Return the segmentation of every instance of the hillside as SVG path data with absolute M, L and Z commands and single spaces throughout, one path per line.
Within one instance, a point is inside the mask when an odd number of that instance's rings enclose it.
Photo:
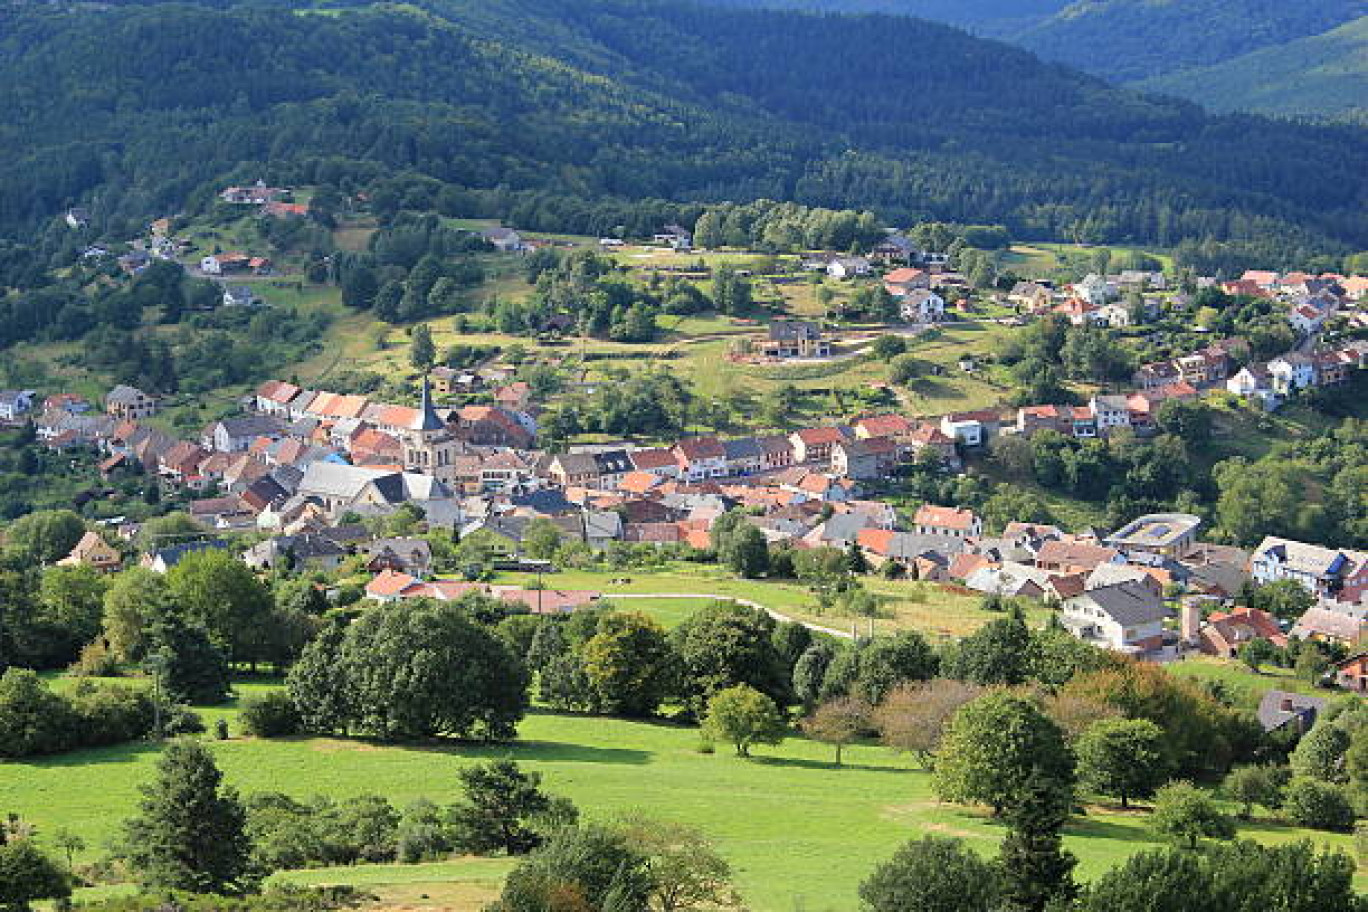
M 1303 38 L 1283 46 L 1263 49 L 1208 67 L 1178 71 L 1141 83 L 1144 88 L 1191 99 L 1216 110 L 1249 110 L 1284 116 L 1316 116 L 1364 122 L 1368 115 L 1368 15 L 1324 34 Z
M 917 218 L 1005 223 L 1019 235 L 1171 244 L 1184 237 L 1251 238 L 1332 250 L 1368 246 L 1368 205 L 1342 193 L 1368 171 L 1368 140 L 1361 131 L 1294 128 L 1259 120 L 1209 116 L 1185 103 L 1144 98 L 947 27 L 902 17 L 819 18 L 791 12 L 731 11 L 633 0 L 433 1 L 429 9 L 361 6 L 319 16 L 263 7 L 219 8 L 155 4 L 91 11 L 8 10 L 0 15 L 0 100 L 8 114 L 0 130 L 0 233 L 15 235 L 75 204 L 92 204 L 97 226 L 128 225 L 199 199 L 226 177 L 256 178 L 265 166 L 282 182 L 309 183 L 323 164 L 355 184 L 406 171 L 462 188 L 504 187 L 588 199 L 787 198 L 815 205 L 873 207 L 895 222 Z

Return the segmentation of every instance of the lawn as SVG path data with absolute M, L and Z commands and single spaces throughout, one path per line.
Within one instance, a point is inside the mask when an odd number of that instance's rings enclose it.
M 522 725 L 520 742 L 493 746 L 434 744 L 395 746 L 322 738 L 210 742 L 228 782 L 245 793 L 270 789 L 301 797 L 320 792 L 339 797 L 378 791 L 400 806 L 421 796 L 448 803 L 457 797 L 455 771 L 465 763 L 507 756 L 543 774 L 547 788 L 572 798 L 592 821 L 636 811 L 692 824 L 706 830 L 735 868 L 738 886 L 754 912 L 850 909 L 860 881 L 904 840 L 929 833 L 962 837 L 982 852 L 993 854 L 1003 829 L 982 812 L 941 805 L 933 797 L 929 776 L 878 745 L 851 747 L 845 768 L 834 767 L 829 748 L 796 737 L 743 761 L 722 747 L 713 755 L 701 753 L 696 730 L 665 724 L 535 712 Z M 136 804 L 138 784 L 150 778 L 157 751 L 153 745 L 133 745 L 77 753 L 0 768 L 0 807 L 19 813 L 47 833 L 62 825 L 82 835 L 91 846 L 83 857 L 95 858 Z M 487 900 L 508 862 L 472 859 L 422 866 L 375 866 L 289 873 L 287 880 L 314 883 L 354 883 L 393 901 L 474 910 Z M 1153 842 L 1143 812 L 1096 808 L 1067 827 L 1065 844 L 1079 856 L 1081 876 L 1092 877 Z M 1347 847 L 1349 838 L 1308 833 L 1270 824 L 1251 824 L 1245 834 L 1274 842 L 1308 835 L 1322 843 Z
M 1241 663 L 1208 657 L 1197 657 L 1166 666 L 1171 673 L 1196 680 L 1220 683 L 1238 704 L 1253 709 L 1267 690 L 1276 689 L 1332 699 L 1338 695 L 1297 678 L 1291 669 L 1264 664 L 1257 674 Z

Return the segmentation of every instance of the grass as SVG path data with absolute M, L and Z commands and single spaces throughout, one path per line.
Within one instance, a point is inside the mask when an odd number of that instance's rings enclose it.
M 697 731 L 668 724 L 534 712 L 522 725 L 520 742 L 492 747 L 443 743 L 394 746 L 321 738 L 209 742 L 228 782 L 244 792 L 279 790 L 301 798 L 319 792 L 339 798 L 378 791 L 400 806 L 421 796 L 448 803 L 458 797 L 455 773 L 463 764 L 507 756 L 544 775 L 546 787 L 574 799 L 590 820 L 607 820 L 634 810 L 687 823 L 706 830 L 733 866 L 740 891 L 755 912 L 851 908 L 859 882 L 903 841 L 928 833 L 961 837 L 984 854 L 992 854 L 1004 831 L 985 812 L 939 804 L 932 793 L 930 777 L 881 747 L 860 744 L 847 750 L 845 768 L 834 767 L 829 748 L 796 737 L 743 761 L 721 747 L 715 755 L 699 753 Z M 29 819 L 46 834 L 63 825 L 81 834 L 92 847 L 83 857 L 94 858 L 137 804 L 137 786 L 152 776 L 157 748 L 143 744 L 81 752 L 0 768 L 0 805 Z M 286 873 L 281 878 L 303 883 L 351 883 L 376 892 L 388 902 L 475 910 L 490 897 L 509 863 L 501 860 L 459 859 L 433 865 L 360 867 Z M 1065 845 L 1079 856 L 1081 877 L 1094 877 L 1136 851 L 1155 844 L 1144 813 L 1102 807 L 1070 822 Z M 1242 833 L 1269 842 L 1308 836 L 1323 844 L 1347 847 L 1348 837 L 1314 834 L 1267 822 L 1242 827 Z
M 1275 689 L 1333 699 L 1337 694 L 1319 688 L 1296 677 L 1292 669 L 1265 665 L 1256 674 L 1240 662 L 1222 660 L 1211 657 L 1199 657 L 1166 666 L 1175 675 L 1200 681 L 1220 683 L 1239 705 L 1254 708 L 1266 690 Z

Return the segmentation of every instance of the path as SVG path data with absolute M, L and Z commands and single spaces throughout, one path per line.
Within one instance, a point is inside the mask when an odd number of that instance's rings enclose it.
M 796 619 L 749 599 L 731 595 L 711 593 L 623 593 L 603 592 L 604 598 L 613 601 L 636 599 L 709 599 L 734 602 L 763 611 L 777 621 L 799 623 L 810 630 L 845 639 L 853 639 L 852 633 Z

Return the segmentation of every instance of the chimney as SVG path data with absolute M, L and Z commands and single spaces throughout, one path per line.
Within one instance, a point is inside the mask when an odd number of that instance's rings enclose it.
M 1281 701 L 1281 710 L 1285 712 L 1290 712 L 1294 711 L 1294 701 L 1289 697 L 1284 697 Z
M 1180 618 L 1181 622 L 1181 632 L 1182 640 L 1186 643 L 1192 644 L 1197 642 L 1202 616 L 1200 604 L 1196 599 L 1188 598 L 1182 601 Z

